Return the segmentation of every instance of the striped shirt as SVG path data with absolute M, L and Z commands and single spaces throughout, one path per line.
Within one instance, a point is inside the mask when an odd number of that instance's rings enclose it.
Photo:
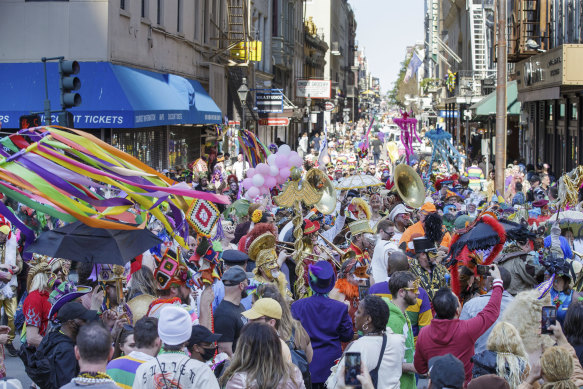
M 127 389 L 131 389 L 133 385 L 136 371 L 141 364 L 154 358 L 154 357 L 144 353 L 136 351 L 132 351 L 128 356 L 124 356 L 111 360 L 108 364 L 106 373 L 121 387 Z

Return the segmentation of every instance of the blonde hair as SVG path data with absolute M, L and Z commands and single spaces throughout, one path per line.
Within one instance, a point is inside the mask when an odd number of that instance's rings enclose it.
M 554 345 L 554 341 L 549 337 L 540 335 L 541 307 L 551 305 L 550 293 L 541 299 L 537 299 L 541 294 L 535 289 L 531 290 L 520 292 L 508 306 L 505 311 L 502 321 L 512 324 L 518 330 L 524 346 L 528 354 L 536 354 L 540 353 L 541 347 L 550 347 Z
M 568 351 L 558 346 L 554 346 L 546 350 L 541 357 L 541 370 L 545 380 L 542 389 L 578 389 L 571 379 L 573 371 L 573 361 L 571 356 Z
M 300 322 L 292 317 L 290 309 L 288 304 L 276 286 L 272 284 L 261 284 L 257 290 L 257 294 L 262 298 L 273 298 L 279 303 L 282 309 L 282 317 L 279 324 L 278 333 L 282 340 L 288 342 L 291 338 L 293 332 L 296 340 L 299 333 L 303 328 Z
M 497 375 L 505 379 L 509 384 L 512 389 L 516 389 L 526 376 L 529 369 L 528 356 L 518 331 L 512 324 L 502 321 L 495 325 L 488 338 L 487 345 L 488 350 L 496 352 L 497 358 Z

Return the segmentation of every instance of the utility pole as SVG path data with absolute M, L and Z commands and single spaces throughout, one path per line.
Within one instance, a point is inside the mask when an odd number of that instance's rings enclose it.
M 496 98 L 496 132 L 495 155 L 495 189 L 502 195 L 504 195 L 504 183 L 505 177 L 506 155 L 507 114 L 507 97 L 506 93 L 507 73 L 507 51 L 506 28 L 507 0 L 498 0 L 497 57 L 497 75 Z

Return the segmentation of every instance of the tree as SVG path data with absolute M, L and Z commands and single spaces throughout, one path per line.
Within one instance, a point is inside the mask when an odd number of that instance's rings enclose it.
M 398 77 L 394 84 L 393 88 L 388 94 L 388 99 L 390 104 L 397 105 L 404 109 L 405 95 L 414 96 L 418 95 L 417 76 L 411 78 L 405 83 L 405 78 L 406 72 L 412 57 L 412 54 L 407 53 L 405 59 L 401 62 L 401 66 Z

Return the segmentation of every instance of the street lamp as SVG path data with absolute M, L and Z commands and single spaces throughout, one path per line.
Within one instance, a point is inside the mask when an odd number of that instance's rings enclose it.
M 308 97 L 306 99 L 307 110 L 308 122 L 308 126 L 307 128 L 308 132 L 308 136 L 310 136 L 311 128 L 311 106 L 312 100 L 309 94 L 308 93 Z
M 245 108 L 248 92 L 249 94 L 249 89 L 247 85 L 247 79 L 243 77 L 241 86 L 238 88 L 237 93 L 242 105 L 242 108 L 241 129 L 245 129 Z
M 466 136 L 466 152 L 468 156 L 469 154 L 469 143 L 470 139 L 469 120 L 471 116 L 470 105 L 471 107 L 472 96 L 470 95 L 466 95 L 465 98 L 466 104 L 467 106 L 465 111 L 464 112 L 464 116 L 466 120 L 466 126 L 465 130 Z

